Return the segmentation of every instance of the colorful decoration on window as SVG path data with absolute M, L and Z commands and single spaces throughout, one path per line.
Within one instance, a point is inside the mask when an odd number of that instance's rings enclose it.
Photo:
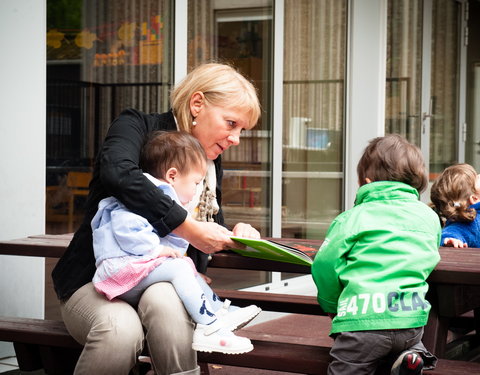
M 120 27 L 117 32 L 119 40 L 121 41 L 124 46 L 133 46 L 135 43 L 135 36 L 137 25 L 135 22 L 124 22 Z
M 163 63 L 163 30 L 164 24 L 160 15 L 153 15 L 143 22 L 136 22 L 124 21 L 120 23 L 104 23 L 91 28 L 86 28 L 82 30 L 64 30 L 52 29 L 47 32 L 47 46 L 51 48 L 48 52 L 50 59 L 61 59 L 84 58 L 92 59 L 93 66 L 100 67 L 130 65 L 157 65 Z M 85 53 L 85 50 L 91 50 L 91 53 Z
M 163 23 L 159 14 L 150 18 L 150 23 L 144 22 L 141 25 L 140 45 L 139 54 L 139 59 L 138 63 L 142 65 L 151 64 L 161 64 L 163 61 L 163 43 L 161 31 Z
M 56 49 L 60 48 L 65 37 L 65 34 L 61 32 L 56 29 L 52 29 L 47 32 L 47 45 Z
M 91 32 L 87 30 L 83 30 L 76 35 L 75 39 L 75 43 L 78 47 L 82 48 L 91 49 L 93 46 L 93 42 L 97 40 L 99 40 L 96 34 Z

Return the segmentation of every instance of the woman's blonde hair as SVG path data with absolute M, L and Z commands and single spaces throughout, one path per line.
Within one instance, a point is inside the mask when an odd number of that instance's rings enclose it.
M 469 222 L 473 221 L 476 215 L 476 210 L 470 207 L 469 197 L 476 193 L 476 185 L 477 173 L 471 165 L 467 164 L 457 164 L 446 168 L 432 185 L 430 197 L 435 210 L 443 221 L 447 220 L 459 222 Z
M 245 109 L 249 114 L 249 120 L 250 128 L 256 125 L 261 113 L 260 105 L 256 90 L 252 83 L 234 68 L 229 65 L 217 63 L 208 63 L 199 66 L 190 72 L 172 91 L 170 96 L 170 100 L 173 112 L 177 120 L 180 130 L 185 131 L 190 133 L 193 119 L 190 109 L 190 100 L 195 92 L 202 92 L 204 96 L 207 105 L 220 106 L 227 108 L 236 108 Z

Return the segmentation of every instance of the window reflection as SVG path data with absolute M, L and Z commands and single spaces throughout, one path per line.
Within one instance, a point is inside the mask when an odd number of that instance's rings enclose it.
M 245 1 L 233 7 L 229 1 L 190 0 L 189 5 L 189 41 L 188 58 L 189 70 L 201 63 L 213 60 L 225 62 L 233 65 L 253 82 L 258 91 L 263 112 L 260 121 L 254 129 L 243 133 L 239 145 L 228 150 L 222 155 L 224 174 L 222 192 L 222 205 L 226 222 L 231 227 L 238 222 L 248 222 L 259 230 L 264 237 L 270 235 L 270 140 L 270 117 L 271 85 L 272 11 L 271 1 Z
M 386 85 L 386 110 L 385 129 L 386 133 L 400 133 L 416 145 L 428 148 L 422 151 L 429 157 L 430 180 L 432 180 L 446 167 L 458 161 L 457 149 L 458 141 L 458 125 L 459 79 L 460 23 L 461 4 L 453 0 L 441 0 L 432 2 L 432 8 L 429 14 L 423 14 L 423 2 L 399 2 L 390 0 L 388 4 L 387 80 Z M 431 53 L 431 64 L 422 72 L 422 60 L 426 52 Z M 431 39 L 431 46 L 422 46 L 423 38 L 427 34 Z M 430 137 L 422 141 L 428 134 L 424 127 L 428 126 L 424 118 L 429 118 Z M 431 29 L 422 23 L 424 17 L 431 19 Z M 422 97 L 428 98 L 428 103 L 422 103 Z M 422 80 L 425 76 L 429 78 L 423 81 L 426 85 L 422 87 Z
M 283 182 L 283 207 L 282 236 L 287 237 L 312 238 L 323 238 L 331 221 L 342 209 L 344 112 L 346 40 L 346 2 L 330 0 L 315 1 L 303 0 L 286 0 L 285 4 L 284 39 L 284 85 Z
M 387 37 L 386 106 L 385 133 L 397 133 L 403 135 L 411 142 L 419 146 L 421 141 L 421 93 L 422 71 L 422 2 L 412 2 L 402 3 L 390 0 L 388 8 Z
M 172 55 L 173 0 L 74 0 L 66 2 L 61 0 L 47 0 L 47 171 L 47 232 L 66 232 L 76 228 L 82 215 L 84 197 L 76 197 L 73 206 L 70 197 L 69 176 L 74 172 L 91 172 L 94 158 L 111 122 L 125 108 L 132 107 L 145 112 L 163 112 L 169 109 L 169 92 L 172 82 Z M 72 210 L 75 214 L 72 220 Z
M 457 161 L 458 126 L 459 70 L 459 56 L 460 40 L 459 25 L 461 4 L 451 0 L 439 0 L 433 2 L 432 29 L 432 60 L 431 83 L 431 112 L 432 116 L 430 130 L 430 172 L 436 174 Z

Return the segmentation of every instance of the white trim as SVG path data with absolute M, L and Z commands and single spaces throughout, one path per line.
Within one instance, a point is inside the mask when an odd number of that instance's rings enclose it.
M 272 182 L 271 186 L 272 192 L 271 211 L 272 237 L 281 237 L 282 219 L 282 161 L 283 153 L 282 149 L 283 135 L 283 72 L 284 30 L 284 0 L 275 0 L 273 10 L 274 14 L 273 23 L 274 21 L 273 62 L 273 88 L 272 145 Z
M 46 40 L 46 0 L 2 0 L 0 4 L 0 49 L 2 53 L 2 68 L 0 72 L 0 104 L 2 111 L 2 121 L 0 125 L 0 151 L 2 181 L 0 188 L 0 240 L 6 240 L 45 233 L 46 123 Z M 45 304 L 45 259 L 40 257 L 22 257 L 1 255 L 0 260 L 0 316 L 44 318 Z M 15 355 L 12 344 L 0 342 L 0 358 Z M 21 40 L 28 41 L 28 48 L 21 44 Z
M 385 123 L 385 92 L 386 72 L 387 0 L 368 0 L 360 1 L 349 0 L 348 7 L 348 31 L 346 102 L 345 160 L 345 210 L 353 206 L 358 185 L 356 167 L 361 155 L 369 140 L 375 137 L 384 135 Z
M 468 25 L 468 1 L 461 1 L 460 8 L 461 6 L 460 36 L 461 39 L 460 44 L 459 69 L 459 92 L 458 115 L 458 126 L 457 131 L 458 131 L 457 159 L 459 163 L 464 163 L 465 161 L 466 138 L 467 126 L 466 121 L 467 81 L 466 83 L 467 71 L 467 47 L 465 43 L 465 35 Z
M 424 0 L 423 7 L 422 54 L 422 86 L 421 109 L 421 148 L 428 176 L 429 170 L 430 159 L 429 152 L 430 146 L 431 92 L 431 71 L 432 21 L 432 0 Z
M 263 284 L 255 286 L 244 288 L 240 290 L 244 291 L 261 292 L 276 293 L 311 296 L 316 296 L 317 290 L 313 281 L 311 275 L 304 275 L 282 280 L 280 279 L 273 282 Z
M 331 172 L 309 171 L 282 171 L 282 178 L 300 178 L 304 179 L 306 178 L 311 179 L 316 178 L 329 179 L 333 179 L 337 180 L 343 177 L 343 172 Z M 267 170 L 258 170 L 224 169 L 224 176 L 229 177 L 238 176 L 261 177 L 265 178 L 270 176 L 270 172 Z
M 173 68 L 174 72 L 174 84 L 176 84 L 187 75 L 188 48 L 188 0 L 175 0 L 174 15 L 174 44 L 173 48 L 174 58 L 174 64 Z

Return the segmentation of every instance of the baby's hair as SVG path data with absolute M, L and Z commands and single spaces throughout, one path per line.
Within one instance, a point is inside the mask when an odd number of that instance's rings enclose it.
M 477 173 L 471 165 L 467 164 L 455 164 L 445 169 L 435 181 L 432 186 L 430 197 L 435 210 L 443 220 L 448 220 L 458 222 L 470 222 L 474 220 L 476 216 L 476 210 L 470 207 L 469 199 L 471 195 L 475 194 L 476 190 L 476 186 Z
M 171 132 L 160 131 L 156 131 L 150 134 L 142 150 L 140 162 L 140 166 L 144 172 L 149 173 L 157 179 L 165 179 L 167 171 L 174 166 L 180 173 L 187 173 L 194 168 L 206 168 L 207 157 L 203 148 L 197 139 L 188 133 L 175 131 Z
M 426 188 L 428 181 L 426 174 L 424 160 L 420 149 L 398 134 L 391 134 L 383 137 L 379 137 L 372 139 L 366 148 L 357 166 L 357 171 L 360 185 L 364 185 L 367 177 L 372 181 L 396 181 L 406 183 L 421 192 Z

